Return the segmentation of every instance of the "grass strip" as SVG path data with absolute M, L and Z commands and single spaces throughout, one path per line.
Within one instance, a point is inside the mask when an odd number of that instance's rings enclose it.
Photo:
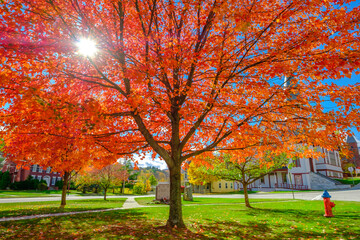
M 335 217 L 325 219 L 322 201 L 311 201 L 299 200 L 286 202 L 260 202 L 254 203 L 254 209 L 248 209 L 242 204 L 221 205 L 215 206 L 211 205 L 189 205 L 183 207 L 183 214 L 188 230 L 178 229 L 171 230 L 164 227 L 168 216 L 168 207 L 164 206 L 153 208 L 130 209 L 108 212 L 83 214 L 68 216 L 16 221 L 0 223 L 0 235 L 4 239 L 161 239 L 267 239 L 357 239 L 360 234 L 360 202 L 346 202 L 336 201 L 336 206 L 333 210 Z
M 235 203 L 243 203 L 245 202 L 243 198 L 217 198 L 196 197 L 192 198 L 195 200 L 191 201 L 184 201 L 182 198 L 182 203 L 183 205 L 202 204 L 213 204 L 220 203 L 218 204 Z M 142 197 L 140 198 L 135 198 L 136 201 L 141 205 L 146 205 L 146 206 L 155 204 L 156 205 L 153 200 L 154 200 L 154 197 Z M 249 199 L 250 203 L 253 202 L 257 202 L 272 201 L 270 202 L 279 201 L 283 201 L 287 199 Z
M 0 206 L 0 218 L 5 217 L 9 217 L 29 215 L 42 214 L 52 213 L 69 212 L 82 211 L 100 209 L 118 208 L 122 206 L 126 199 L 127 198 L 111 198 L 106 201 L 102 199 L 94 199 L 72 200 L 68 200 L 66 205 L 64 209 L 59 209 L 60 201 L 31 202 L 15 203 L 2 203 Z

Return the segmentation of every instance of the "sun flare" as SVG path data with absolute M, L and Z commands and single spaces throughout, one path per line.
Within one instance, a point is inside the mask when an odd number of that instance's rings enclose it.
M 79 54 L 80 54 L 87 57 L 91 57 L 95 55 L 98 50 L 96 46 L 96 42 L 90 39 L 87 39 L 83 38 L 85 39 L 80 39 L 80 41 L 75 45 L 77 45 Z

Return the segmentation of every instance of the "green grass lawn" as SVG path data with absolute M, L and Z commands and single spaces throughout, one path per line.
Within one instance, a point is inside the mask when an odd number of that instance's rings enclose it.
M 0 218 L 5 217 L 9 217 L 26 215 L 30 215 L 50 213 L 81 211 L 99 209 L 118 208 L 122 206 L 126 199 L 124 198 L 112 198 L 105 201 L 102 199 L 95 199 L 73 200 L 68 200 L 66 205 L 64 209 L 59 209 L 60 201 L 33 202 L 17 203 L 0 203 Z
M 10 190 L 0 190 L 0 198 L 18 198 L 37 197 L 50 197 L 54 194 L 61 194 L 61 190 L 49 190 L 45 191 L 27 190 L 16 190 L 18 191 Z
M 182 203 L 183 205 L 204 204 L 227 204 L 232 203 L 234 204 L 239 203 L 243 203 L 245 202 L 243 198 L 231 199 L 233 198 L 208 198 L 202 197 L 200 198 L 195 196 L 193 199 L 195 200 L 193 201 L 183 201 L 183 199 L 182 198 Z M 157 205 L 159 204 L 154 204 L 153 199 L 154 201 L 154 197 L 143 197 L 134 199 L 141 205 Z M 249 199 L 250 203 L 257 202 L 262 202 L 266 201 L 267 202 L 280 201 L 284 201 L 284 199 Z
M 350 178 L 344 179 L 334 179 L 344 184 L 352 184 L 354 183 L 356 185 L 360 183 L 360 177 L 354 177 L 354 179 Z
M 263 202 L 253 203 L 254 209 L 246 209 L 243 204 L 199 205 L 188 205 L 183 207 L 183 214 L 185 222 L 189 230 L 176 229 L 172 230 L 163 227 L 166 222 L 169 210 L 167 206 L 163 206 L 85 214 L 18 221 L 0 222 L 0 236 L 4 239 L 162 239 L 166 240 L 171 239 L 326 239 L 359 239 L 360 231 L 360 202 L 344 202 L 336 201 L 333 218 L 324 218 L 323 201 L 307 201 L 297 200 L 286 202 Z
M 0 190 L 0 198 L 18 198 L 39 197 L 48 197 L 57 196 L 61 195 L 62 190 L 48 190 L 44 191 L 28 190 Z M 103 196 L 103 192 L 100 191 L 99 193 L 93 193 L 89 192 L 84 194 L 84 193 L 74 190 L 70 190 L 70 194 L 72 195 L 87 196 Z M 129 193 L 122 194 L 120 193 L 115 193 L 114 195 L 111 190 L 107 192 L 107 196 L 116 196 L 133 195 Z

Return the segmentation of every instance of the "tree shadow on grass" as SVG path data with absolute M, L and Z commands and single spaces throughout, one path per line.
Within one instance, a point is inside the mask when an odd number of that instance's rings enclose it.
M 96 199 L 85 199 L 80 202 L 77 200 L 69 200 L 67 205 L 63 208 L 59 208 L 60 203 L 53 203 L 48 206 L 43 206 L 39 204 L 34 204 L 29 206 L 25 205 L 22 208 L 22 205 L 17 206 L 17 208 L 12 209 L 9 207 L 4 207 L 4 209 L 0 209 L 0 218 L 7 217 L 12 217 L 33 215 L 55 213 L 73 212 L 94 210 L 98 210 L 115 208 L 119 208 L 123 206 L 125 199 L 111 199 L 107 201 Z M 48 205 L 48 202 L 43 204 Z
M 329 218 L 324 218 L 324 210 L 312 210 L 300 209 L 302 210 L 296 209 L 269 209 L 253 208 L 248 211 L 247 215 L 255 216 L 259 214 L 259 213 L 264 214 L 280 215 L 283 217 L 287 218 L 294 219 L 294 217 L 299 217 L 307 219 L 309 218 L 313 219 L 320 218 L 324 220 L 329 219 L 340 219 L 344 221 L 349 220 L 359 220 L 359 216 L 357 213 L 339 214 L 338 214 L 334 211 L 333 210 L 334 216 L 335 217 Z
M 24 216 L 37 215 L 46 214 L 59 213 L 74 212 L 87 211 L 96 210 L 109 209 L 109 207 L 88 208 L 84 207 L 85 208 L 77 207 L 67 207 L 63 209 L 62 209 L 58 207 L 42 207 L 44 208 L 30 209 L 20 209 L 12 210 L 0 211 L 0 218 L 7 217 L 13 217 Z
M 149 220 L 144 212 L 139 209 L 130 209 L 126 210 L 98 213 L 72 215 L 72 216 L 57 217 L 16 221 L 4 222 L 0 224 L 0 233 L 1 239 L 162 239 L 166 240 L 171 239 L 212 239 L 199 233 L 194 233 L 189 230 L 179 229 L 171 229 L 164 227 L 165 222 L 157 220 Z
M 3 239 L 158 239 L 162 240 L 175 239 L 198 239 L 202 240 L 209 239 L 296 239 L 300 238 L 331 239 L 355 239 L 360 233 L 360 229 L 347 226 L 346 219 L 343 225 L 338 220 L 335 228 L 334 221 L 330 224 L 328 219 L 318 215 L 320 211 L 309 211 L 301 212 L 301 216 L 308 212 L 310 218 L 308 219 L 304 216 L 297 218 L 293 209 L 286 210 L 272 209 L 257 209 L 248 211 L 248 214 L 255 215 L 248 218 L 244 215 L 238 219 L 232 220 L 226 219 L 222 221 L 211 218 L 203 219 L 199 222 L 186 225 L 194 231 L 179 229 L 171 229 L 164 227 L 166 221 L 156 216 L 157 220 L 152 220 L 148 218 L 154 216 L 150 214 L 143 209 L 129 209 L 125 210 L 97 213 L 90 213 L 59 217 L 46 218 L 18 221 L 13 221 L 0 223 L 0 238 Z M 279 217 L 283 220 L 278 222 Z
M 337 226 L 337 231 L 325 231 L 318 229 L 316 230 L 300 229 L 290 223 L 286 224 L 282 223 L 278 224 L 254 221 L 248 221 L 243 223 L 240 221 L 214 221 L 210 224 L 199 225 L 203 232 L 209 232 L 208 236 L 217 239 L 305 239 L 309 238 L 312 239 L 358 239 L 360 231 L 351 231 L 345 226 Z

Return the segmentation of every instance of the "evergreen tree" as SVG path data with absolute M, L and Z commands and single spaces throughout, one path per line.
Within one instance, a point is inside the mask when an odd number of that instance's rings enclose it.
M 3 173 L 1 177 L 0 185 L 0 189 L 5 189 L 10 186 L 11 182 L 11 179 L 9 171 L 7 171 Z

